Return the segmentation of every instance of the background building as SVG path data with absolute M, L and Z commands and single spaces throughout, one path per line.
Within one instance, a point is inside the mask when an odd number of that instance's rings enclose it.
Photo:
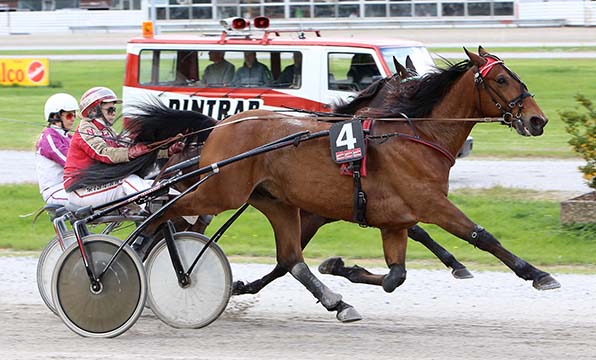
M 73 31 L 84 29 L 114 31 L 138 28 L 143 20 L 150 18 L 151 4 L 155 4 L 157 27 L 163 30 L 205 29 L 216 26 L 218 19 L 236 16 L 251 18 L 258 16 L 269 16 L 277 26 L 294 25 L 298 23 L 321 28 L 348 28 L 426 26 L 596 26 L 596 1 L 580 0 L 366 0 L 162 0 L 0 0 L 0 34 Z

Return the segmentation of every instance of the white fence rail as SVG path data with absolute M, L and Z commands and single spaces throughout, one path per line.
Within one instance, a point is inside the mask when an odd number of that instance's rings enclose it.
M 596 26 L 596 1 L 555 1 L 541 2 L 521 2 L 519 5 L 519 20 L 530 20 L 565 19 L 566 25 L 573 26 Z
M 492 26 L 596 26 L 596 1 L 570 0 L 561 0 L 557 1 L 517 1 L 517 18 L 509 21 L 468 17 L 462 17 L 451 19 L 422 17 L 405 20 L 388 18 L 374 19 L 335 20 L 331 22 L 326 19 L 317 19 L 301 22 L 306 26 L 315 26 L 322 24 L 337 28 L 363 28 L 367 26 L 406 27 L 469 27 Z M 145 11 L 139 10 L 120 11 L 116 10 L 102 11 L 64 10 L 48 12 L 0 12 L 0 35 L 17 34 L 56 33 L 69 33 L 83 31 L 96 31 L 111 32 L 139 30 L 142 21 L 146 19 Z M 211 28 L 217 24 L 213 21 L 200 21 L 173 21 L 158 23 L 165 29 L 169 28 L 177 30 L 204 28 Z M 274 21 L 282 26 L 295 24 L 296 20 L 279 20 Z

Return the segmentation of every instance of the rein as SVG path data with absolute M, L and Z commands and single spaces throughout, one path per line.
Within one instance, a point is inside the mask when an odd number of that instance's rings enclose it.
M 448 159 L 452 167 L 455 163 L 455 157 L 445 148 L 435 143 L 423 139 L 416 135 L 410 135 L 397 132 L 377 135 L 367 135 L 367 139 L 376 140 L 381 139 L 378 143 L 382 143 L 393 137 L 397 137 L 422 144 L 431 148 L 437 151 Z M 368 118 L 373 121 L 383 121 L 411 123 L 413 121 L 448 121 L 465 122 L 488 123 L 503 123 L 503 118 L 486 117 L 478 118 L 448 118 L 444 119 L 432 118 L 411 118 L 405 117 L 403 118 Z M 215 125 L 208 128 L 188 133 L 172 138 L 164 140 L 163 142 L 173 142 L 202 132 L 207 131 L 241 122 L 255 120 L 275 120 L 286 119 L 288 116 L 272 116 L 262 117 L 252 116 L 235 120 L 228 123 Z M 340 117 L 336 116 L 315 116 L 313 117 L 304 117 L 304 119 L 325 122 L 334 122 L 350 120 L 354 118 L 353 116 L 344 116 Z
M 415 136 L 397 132 L 392 132 L 394 133 L 389 133 L 377 135 L 369 135 L 366 137 L 370 140 L 381 140 L 376 143 L 381 144 L 393 137 L 401 138 L 421 144 L 429 147 L 437 151 L 444 156 L 449 160 L 451 166 L 455 165 L 455 158 L 448 150 L 441 146 L 433 142 L 428 141 L 423 139 L 418 136 Z

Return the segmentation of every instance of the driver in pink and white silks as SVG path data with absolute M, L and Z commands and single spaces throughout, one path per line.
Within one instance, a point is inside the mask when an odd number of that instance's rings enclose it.
M 65 205 L 69 200 L 63 185 L 63 173 L 69 147 L 71 142 L 72 136 L 69 132 L 72 128 L 76 118 L 76 112 L 79 107 L 77 100 L 71 95 L 64 93 L 57 93 L 48 98 L 44 106 L 44 112 L 45 120 L 48 124 L 36 144 L 36 151 L 35 155 L 37 176 L 40 192 L 44 201 L 48 204 L 61 205 Z

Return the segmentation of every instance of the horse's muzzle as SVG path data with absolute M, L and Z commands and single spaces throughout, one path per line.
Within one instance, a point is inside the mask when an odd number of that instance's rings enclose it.
M 529 121 L 525 121 L 521 119 L 516 119 L 512 121 L 512 125 L 520 135 L 525 136 L 539 136 L 543 134 L 543 129 L 546 125 L 548 121 L 547 119 L 541 116 L 532 116 Z
M 544 131 L 544 127 L 547 125 L 548 121 L 549 120 L 545 117 L 541 116 L 532 116 L 529 122 L 530 124 L 529 131 L 532 136 L 538 136 L 542 135 Z

